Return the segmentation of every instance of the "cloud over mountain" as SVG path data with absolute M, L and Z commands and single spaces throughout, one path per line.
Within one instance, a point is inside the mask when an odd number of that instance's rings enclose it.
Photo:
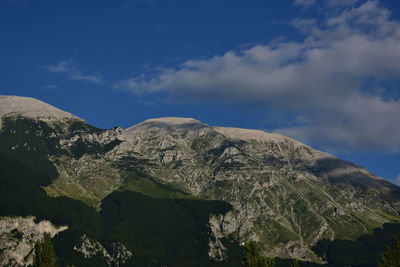
M 292 25 L 305 35 L 303 41 L 286 41 L 264 45 L 258 45 L 238 51 L 230 51 L 222 55 L 203 60 L 192 59 L 182 63 L 178 68 L 165 68 L 156 75 L 142 75 L 117 83 L 116 87 L 139 93 L 166 93 L 173 98 L 183 98 L 189 101 L 201 99 L 207 100 L 212 99 L 227 103 L 253 102 L 262 107 L 267 107 L 286 114 L 296 114 L 295 119 L 285 127 L 275 130 L 307 142 L 312 141 L 329 149 L 342 150 L 367 150 L 396 152 L 400 151 L 400 103 L 394 89 L 398 86 L 400 72 L 400 23 L 390 17 L 390 11 L 384 8 L 376 1 L 365 1 L 355 6 L 343 8 L 338 12 L 329 12 L 319 21 L 311 19 L 297 19 L 292 21 Z
M 75 81 L 82 81 L 99 84 L 104 82 L 101 76 L 97 75 L 88 75 L 84 73 L 74 64 L 73 60 L 69 59 L 67 59 L 57 63 L 59 64 L 49 65 L 44 67 L 48 72 L 55 73 L 62 73 L 67 75 L 70 80 Z

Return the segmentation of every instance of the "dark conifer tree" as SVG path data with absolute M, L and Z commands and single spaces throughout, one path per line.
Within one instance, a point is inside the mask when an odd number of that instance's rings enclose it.
M 394 244 L 390 247 L 388 247 L 386 251 L 381 254 L 381 261 L 378 266 L 381 267 L 400 267 L 400 236 L 395 239 Z
M 260 248 L 256 242 L 255 241 L 251 241 L 245 245 L 244 250 L 244 255 L 243 259 L 242 264 L 245 267 L 271 267 L 275 266 L 275 262 L 274 259 L 264 257 L 260 255 Z
M 56 267 L 56 256 L 53 245 L 51 239 L 51 237 L 49 233 L 45 233 L 42 240 L 38 241 L 35 245 L 35 251 L 33 261 L 33 266 L 36 267 Z
M 291 267 L 299 267 L 300 265 L 299 266 L 299 261 L 295 259 L 294 259 L 291 264 Z

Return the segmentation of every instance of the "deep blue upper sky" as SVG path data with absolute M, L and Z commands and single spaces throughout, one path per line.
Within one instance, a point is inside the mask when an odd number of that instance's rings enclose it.
M 240 0 L 106 0 L 88 1 L 0 0 L 0 94 L 31 96 L 73 113 L 98 127 L 109 128 L 116 126 L 128 127 L 149 118 L 167 116 L 194 117 L 210 125 L 263 129 L 283 133 L 363 166 L 383 177 L 393 180 L 400 174 L 400 78 L 400 2 L 396 0 L 369 1 L 363 0 L 254 0 L 250 1 Z

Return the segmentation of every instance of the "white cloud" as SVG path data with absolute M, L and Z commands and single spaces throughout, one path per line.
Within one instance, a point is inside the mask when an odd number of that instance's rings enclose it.
M 80 70 L 78 68 L 73 62 L 71 59 L 67 59 L 60 62 L 58 64 L 45 66 L 44 68 L 48 71 L 54 73 L 62 73 L 66 74 L 69 78 L 70 80 L 75 81 L 84 81 L 98 84 L 103 83 L 103 80 L 101 76 L 97 75 L 87 75 L 85 74 Z
M 291 22 L 307 34 L 302 42 L 284 42 L 267 45 L 259 45 L 238 52 L 230 51 L 221 56 L 215 56 L 206 60 L 188 60 L 176 69 L 165 69 L 155 76 L 142 75 L 123 81 L 115 86 L 139 93 L 151 93 L 166 92 L 172 97 L 195 101 L 212 99 L 230 103 L 240 103 L 244 101 L 252 101 L 260 106 L 302 118 L 300 126 L 296 119 L 286 127 L 277 131 L 308 142 L 316 143 L 332 150 L 374 150 L 396 152 L 400 152 L 400 102 L 390 98 L 390 88 L 384 86 L 389 82 L 398 82 L 400 75 L 400 22 L 390 19 L 390 12 L 382 7 L 375 1 L 366 1 L 356 7 L 346 8 L 334 16 L 327 14 L 323 23 L 319 25 L 313 21 L 303 21 Z

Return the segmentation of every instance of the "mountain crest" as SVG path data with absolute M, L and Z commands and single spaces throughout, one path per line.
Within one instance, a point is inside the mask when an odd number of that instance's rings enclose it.
M 282 142 L 290 140 L 294 143 L 298 143 L 301 144 L 293 139 L 292 139 L 279 134 L 265 132 L 265 131 L 253 129 L 236 128 L 230 127 L 222 127 L 214 126 L 213 129 L 227 137 L 228 139 L 249 141 L 251 140 L 263 142 L 264 141 L 271 141 Z
M 208 128 L 209 126 L 195 119 L 191 118 L 169 117 L 162 117 L 160 118 L 154 118 L 146 120 L 129 128 L 125 129 L 124 133 L 128 136 L 130 136 L 136 133 L 141 131 L 145 131 L 149 129 L 155 129 L 174 130 L 195 131 L 204 128 Z
M 0 95 L 0 118 L 5 117 L 20 116 L 34 119 L 47 120 L 77 119 L 82 120 L 80 118 L 46 103 L 36 99 L 28 97 L 12 96 L 4 95 Z
M 159 118 L 154 118 L 146 120 L 142 123 L 162 123 L 174 125 L 189 124 L 203 123 L 198 120 L 192 118 L 174 117 L 161 117 Z

